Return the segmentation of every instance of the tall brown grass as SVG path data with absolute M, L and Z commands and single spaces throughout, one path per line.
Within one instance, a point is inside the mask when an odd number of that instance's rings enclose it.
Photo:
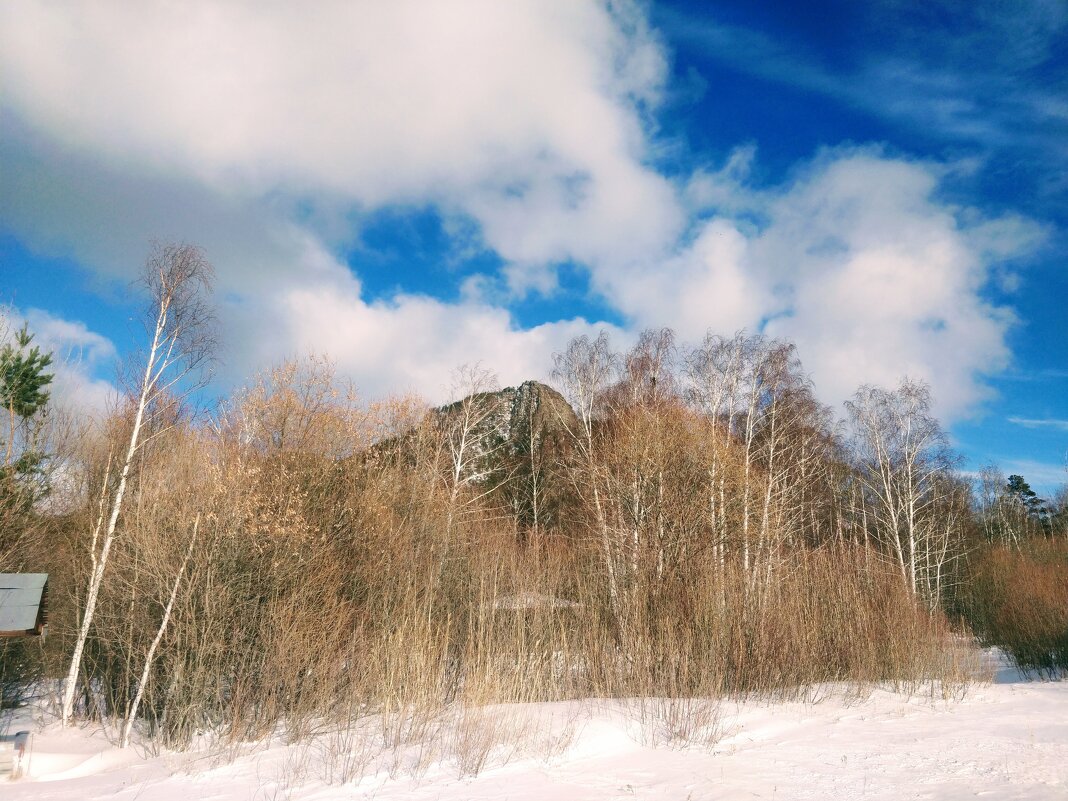
M 382 741 L 396 748 L 433 739 L 444 715 L 497 703 L 597 698 L 715 699 L 733 695 L 799 699 L 814 685 L 887 683 L 954 693 L 965 679 L 964 668 L 946 648 L 950 633 L 944 617 L 917 602 L 889 561 L 875 549 L 839 538 L 819 543 L 769 533 L 750 566 L 699 540 L 711 535 L 693 505 L 708 494 L 700 461 L 708 443 L 666 413 L 638 430 L 633 441 L 671 435 L 661 447 L 621 449 L 606 464 L 603 486 L 573 465 L 559 472 L 581 490 L 600 485 L 598 500 L 616 504 L 602 522 L 628 531 L 633 522 L 622 499 L 637 464 L 658 483 L 643 484 L 642 537 L 663 547 L 618 552 L 627 569 L 614 596 L 609 590 L 601 533 L 584 491 L 573 491 L 556 527 L 522 539 L 491 486 L 466 486 L 459 496 L 445 481 L 440 423 L 418 424 L 417 405 L 405 401 L 360 409 L 347 393 L 334 391 L 320 364 L 310 374 L 288 368 L 260 383 L 211 426 L 180 425 L 160 435 L 143 454 L 87 649 L 82 713 L 113 720 L 124 716 L 199 514 L 199 535 L 145 689 L 140 724 L 143 737 L 176 748 L 207 732 L 230 744 L 256 740 L 283 729 L 294 739 L 322 730 L 343 731 L 375 717 Z M 69 521 L 70 550 L 57 551 L 56 584 L 76 588 L 84 583 L 83 541 L 92 504 Z M 506 728 L 467 716 L 462 770 L 477 770 Z M 672 732 L 686 737 L 715 723 L 706 706 L 679 703 L 663 716 Z M 60 610 L 51 647 L 62 653 L 75 626 L 77 599 Z M 87 449 L 88 499 L 96 497 L 101 447 Z M 345 776 L 366 760 L 359 754 L 336 764 Z
M 976 634 L 984 644 L 1001 648 L 1020 669 L 1049 677 L 1063 675 L 1068 669 L 1068 543 L 1064 540 L 1033 539 L 1019 549 L 1006 546 L 992 546 L 973 557 L 963 592 L 963 609 Z

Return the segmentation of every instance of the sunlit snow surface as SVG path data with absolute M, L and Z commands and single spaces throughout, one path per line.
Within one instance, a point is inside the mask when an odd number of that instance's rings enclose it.
M 135 747 L 120 752 L 98 728 L 62 729 L 40 712 L 22 711 L 7 729 L 33 728 L 35 738 L 29 777 L 0 786 L 3 801 L 135 801 L 188 801 L 226 799 L 310 801 L 332 799 L 505 799 L 537 801 L 576 801 L 590 799 L 954 799 L 1068 799 L 1068 682 L 1030 681 L 1002 665 L 993 684 L 974 684 L 961 700 L 945 701 L 879 689 L 858 700 L 831 689 L 814 695 L 813 702 L 724 704 L 717 718 L 702 707 L 679 710 L 648 702 L 601 701 L 497 707 L 439 721 L 434 746 L 379 749 L 382 727 L 374 721 L 355 739 L 330 732 L 291 746 L 283 738 L 233 754 L 211 749 L 153 756 Z M 670 740 L 670 730 L 690 721 L 689 743 Z M 716 729 L 718 741 L 703 742 Z M 345 770 L 358 778 L 343 782 Z M 356 753 L 346 764 L 341 753 Z

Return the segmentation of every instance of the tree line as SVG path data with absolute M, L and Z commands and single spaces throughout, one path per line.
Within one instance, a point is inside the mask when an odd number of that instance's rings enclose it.
M 153 251 L 142 275 L 147 299 L 145 349 L 127 366 L 124 396 L 101 423 L 63 434 L 48 412 L 49 360 L 24 332 L 0 353 L 0 385 L 7 414 L 0 542 L 0 569 L 49 571 L 58 590 L 48 646 L 6 643 L 0 656 L 5 703 L 18 701 L 48 676 L 59 680 L 58 708 L 64 721 L 89 716 L 114 725 L 124 746 L 135 732 L 173 746 L 207 731 L 237 742 L 264 736 L 283 721 L 292 733 L 321 720 L 351 721 L 374 711 L 394 721 L 393 737 L 411 736 L 448 705 L 593 696 L 683 698 L 752 693 L 791 697 L 825 681 L 915 683 L 951 691 L 967 680 L 969 656 L 954 645 L 965 631 L 1010 648 L 1023 665 L 1054 671 L 1068 664 L 1068 534 L 1064 507 L 1038 500 L 1022 478 L 985 470 L 976 483 L 962 476 L 923 382 L 857 389 L 841 418 L 820 402 L 793 344 L 743 332 L 682 345 L 670 329 L 644 331 L 627 351 L 616 351 L 607 335 L 577 337 L 553 359 L 552 388 L 532 382 L 505 392 L 479 367 L 458 370 L 453 403 L 436 409 L 411 396 L 364 402 L 323 358 L 283 363 L 202 414 L 188 401 L 206 379 L 214 345 L 210 264 L 195 246 L 166 244 Z M 63 485 L 62 500 L 49 501 L 49 476 Z

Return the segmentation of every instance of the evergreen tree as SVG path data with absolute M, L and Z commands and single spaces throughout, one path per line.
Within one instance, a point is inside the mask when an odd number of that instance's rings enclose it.
M 34 337 L 25 325 L 14 335 L 14 341 L 6 343 L 0 348 L 0 405 L 6 411 L 7 424 L 2 444 L 4 457 L 0 472 L 0 502 L 5 507 L 17 506 L 23 511 L 41 496 L 43 490 L 41 486 L 42 468 L 46 455 L 40 450 L 33 424 L 46 407 L 50 396 L 48 389 L 55 375 L 47 371 L 53 360 L 53 355 L 32 344 Z
M 1006 486 L 1006 491 L 1011 500 L 1022 509 L 1027 517 L 1037 522 L 1044 531 L 1049 530 L 1051 513 L 1046 500 L 1038 496 L 1021 475 L 1009 475 Z
M 29 419 L 47 404 L 49 397 L 46 387 L 52 382 L 54 375 L 45 371 L 52 363 L 52 353 L 45 354 L 36 346 L 30 348 L 33 338 L 26 325 L 16 333 L 14 343 L 5 344 L 0 350 L 0 402 L 13 418 Z

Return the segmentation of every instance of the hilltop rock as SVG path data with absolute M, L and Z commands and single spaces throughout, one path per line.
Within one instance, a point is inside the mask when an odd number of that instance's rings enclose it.
M 528 451 L 533 441 L 574 430 L 578 423 L 575 413 L 560 393 L 545 384 L 535 381 L 527 381 L 517 387 L 509 387 L 494 392 L 478 393 L 434 410 L 441 422 L 447 425 L 457 420 L 466 407 L 474 407 L 474 415 L 478 421 L 475 429 L 478 437 L 494 440 L 485 443 L 481 449 L 487 451 L 505 445 L 507 450 L 513 454 Z
M 571 438 L 579 423 L 574 411 L 559 392 L 539 382 L 527 381 L 519 386 L 472 395 L 434 411 L 443 436 L 455 447 L 460 436 L 467 436 L 464 445 L 471 457 L 463 460 L 462 480 L 490 488 L 501 504 L 510 509 L 519 535 L 525 537 L 554 526 L 566 484 L 559 472 L 565 462 Z

